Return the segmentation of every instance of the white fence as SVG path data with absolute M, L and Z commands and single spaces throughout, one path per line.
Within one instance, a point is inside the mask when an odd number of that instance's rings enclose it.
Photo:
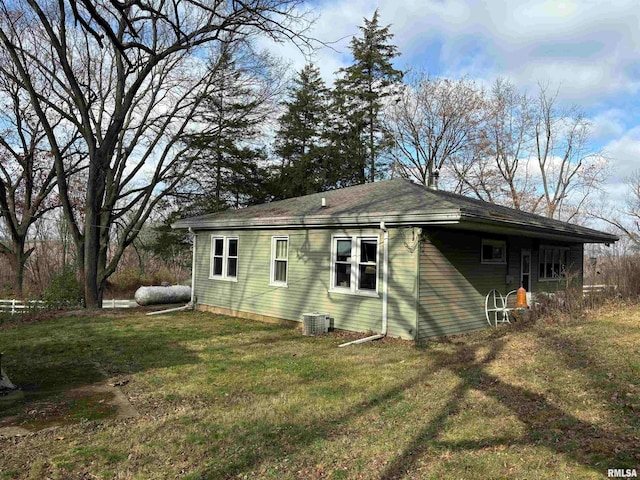
M 8 313 L 13 314 L 24 313 L 28 311 L 45 309 L 45 302 L 40 300 L 33 300 L 25 301 L 14 299 L 8 300 L 0 300 L 0 313 Z M 137 306 L 135 300 L 120 300 L 112 299 L 112 300 L 103 300 L 102 308 L 110 309 L 121 308 L 132 308 Z
M 102 305 L 102 309 L 128 308 L 132 308 L 137 306 L 136 300 L 121 300 L 111 299 L 109 300 L 103 300 Z
M 600 284 L 598 285 L 583 285 L 583 294 L 585 295 L 598 294 L 602 294 L 608 292 L 617 292 L 617 285 L 610 285 Z
M 21 313 L 32 310 L 36 310 L 45 308 L 45 303 L 39 300 L 23 301 L 15 299 L 9 300 L 0 300 L 0 312 L 7 312 L 12 314 Z

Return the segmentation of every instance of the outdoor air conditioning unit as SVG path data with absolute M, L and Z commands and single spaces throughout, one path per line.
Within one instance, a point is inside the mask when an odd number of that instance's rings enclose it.
M 308 335 L 310 336 L 327 334 L 329 329 L 330 323 L 330 315 L 325 313 L 313 312 L 315 313 L 303 313 L 303 335 Z

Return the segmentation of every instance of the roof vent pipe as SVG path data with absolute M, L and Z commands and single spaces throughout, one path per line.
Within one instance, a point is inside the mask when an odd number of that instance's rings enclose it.
M 325 197 L 322 197 L 321 200 L 321 206 L 323 207 L 327 207 L 327 202 Z
M 439 169 L 435 169 L 435 170 L 429 173 L 428 183 L 427 187 L 434 190 L 438 190 L 439 176 Z

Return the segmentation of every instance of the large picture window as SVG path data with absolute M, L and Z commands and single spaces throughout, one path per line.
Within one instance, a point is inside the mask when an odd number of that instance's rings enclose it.
M 271 265 L 271 284 L 278 286 L 286 286 L 288 277 L 288 261 L 289 239 L 285 236 L 272 236 Z
M 565 275 L 568 262 L 568 257 L 569 249 L 566 247 L 541 246 L 539 252 L 539 280 L 557 280 L 563 278 Z
M 506 242 L 502 240 L 484 239 L 482 240 L 481 255 L 481 263 L 486 264 L 506 264 Z
M 377 290 L 378 270 L 378 237 L 357 237 L 334 237 L 332 259 L 332 290 L 348 293 L 356 293 L 375 294 Z
M 211 236 L 211 251 L 210 278 L 228 280 L 237 280 L 238 268 L 238 237 Z

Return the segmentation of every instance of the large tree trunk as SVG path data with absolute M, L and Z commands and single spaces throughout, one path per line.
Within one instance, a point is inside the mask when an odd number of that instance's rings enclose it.
M 24 288 L 24 273 L 26 264 L 34 248 L 25 251 L 26 235 L 21 235 L 16 232 L 18 236 L 14 236 L 11 240 L 12 246 L 10 250 L 7 246 L 3 246 L 1 252 L 8 257 L 9 262 L 13 271 L 13 286 L 16 296 L 21 298 L 23 296 Z
M 88 174 L 88 188 L 86 194 L 84 237 L 84 282 L 85 304 L 88 309 L 100 308 L 102 301 L 102 289 L 99 285 L 104 283 L 100 277 L 101 234 L 100 230 L 102 222 L 100 212 L 103 199 L 106 173 L 103 167 L 104 161 L 100 155 L 93 155 Z
M 15 276 L 14 278 L 16 294 L 18 297 L 22 297 L 24 292 L 24 275 L 25 265 L 29 255 L 24 253 L 24 239 L 22 239 L 22 248 L 17 251 L 15 258 L 16 262 L 15 269 Z

